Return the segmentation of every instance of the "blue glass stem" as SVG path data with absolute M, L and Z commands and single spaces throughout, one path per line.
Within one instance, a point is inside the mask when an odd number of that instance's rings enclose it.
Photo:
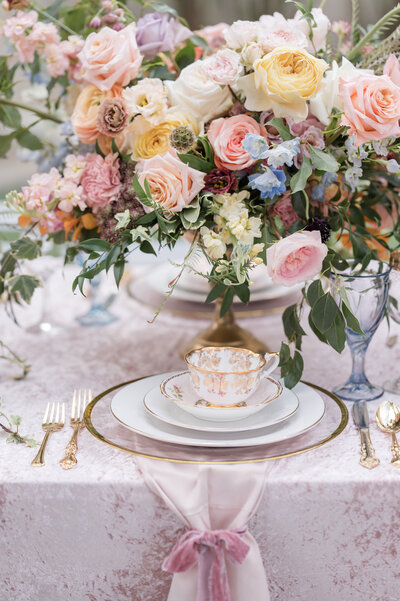
M 350 381 L 355 384 L 360 384 L 369 383 L 369 382 L 365 374 L 365 355 L 371 339 L 370 337 L 361 337 L 356 341 L 352 340 L 349 336 L 350 347 L 352 356 L 352 372 L 350 377 Z

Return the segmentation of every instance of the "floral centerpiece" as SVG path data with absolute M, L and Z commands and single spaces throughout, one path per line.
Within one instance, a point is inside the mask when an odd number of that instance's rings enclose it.
M 156 254 L 159 246 L 173 247 L 182 236 L 191 233 L 192 245 L 181 267 L 196 271 L 196 256 L 203 252 L 209 263 L 209 270 L 201 274 L 213 284 L 207 302 L 222 296 L 221 314 L 229 309 L 235 294 L 246 304 L 251 296 L 251 269 L 265 262 L 271 281 L 285 286 L 305 282 L 301 301 L 285 309 L 283 320 L 288 341 L 281 344 L 281 366 L 286 385 L 293 386 L 302 374 L 301 342 L 305 333 L 299 320 L 309 304 L 309 325 L 318 338 L 340 352 L 344 349 L 346 324 L 356 331 L 360 329 L 343 293 L 340 307 L 320 282 L 354 258 L 365 267 L 372 258 L 383 258 L 399 246 L 400 65 L 396 54 L 400 49 L 400 27 L 388 35 L 384 32 L 400 18 L 400 4 L 365 32 L 357 22 L 357 0 L 353 0 L 353 24 L 342 21 L 331 23 L 321 9 L 297 2 L 292 19 L 277 13 L 261 16 L 259 20 L 214 25 L 195 32 L 171 8 L 159 2 L 137 2 L 147 10 L 139 16 L 118 0 L 80 1 L 65 9 L 59 1 L 45 11 L 24 0 L 3 0 L 3 7 L 10 12 L 1 26 L 10 51 L 0 59 L 0 119 L 8 130 L 0 139 L 0 154 L 6 155 L 14 139 L 42 165 L 21 190 L 9 193 L 7 203 L 19 212 L 19 226 L 56 241 L 71 241 L 66 260 L 82 250 L 88 258 L 74 284 L 74 289 L 104 270 L 112 270 L 119 284 L 128 255 L 138 246 L 143 252 Z M 25 233 L 2 259 L 0 290 L 9 298 L 28 300 L 38 282 L 30 275 L 23 283 L 13 270 L 17 259 L 38 255 L 37 242 Z M 53 124 L 62 140 L 56 148 L 37 133 L 44 122 Z M 30 102 L 21 102 L 14 85 L 22 73 L 30 80 Z

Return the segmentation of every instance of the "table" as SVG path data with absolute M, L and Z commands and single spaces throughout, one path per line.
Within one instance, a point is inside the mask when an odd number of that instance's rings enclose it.
M 45 468 L 37 469 L 29 467 L 36 450 L 6 443 L 0 433 L 0 600 L 33 601 L 165 601 L 171 576 L 160 571 L 161 562 L 183 530 L 177 518 L 147 489 L 131 455 L 106 447 L 84 431 L 80 437 L 79 466 L 68 472 L 58 466 L 70 433 L 65 430 L 50 440 Z M 270 463 L 265 497 L 249 526 L 261 549 L 273 601 L 399 601 L 400 574 L 397 568 L 400 550 L 398 531 L 400 471 L 390 466 L 390 438 L 371 426 L 371 436 L 382 465 L 371 472 L 359 466 L 359 437 L 352 423 L 334 442 L 312 452 Z M 71 273 L 63 281 L 57 274 L 50 288 L 51 311 L 65 329 L 55 337 L 32 335 L 14 325 L 0 310 L 0 337 L 32 362 L 32 373 L 23 381 L 10 380 L 4 365 L 0 365 L 0 385 L 4 412 L 23 415 L 21 433 L 41 438 L 40 422 L 47 400 L 70 401 L 74 387 L 92 387 L 94 394 L 128 379 L 183 367 L 177 349 L 204 325 L 199 321 L 183 320 L 164 313 L 150 326 L 151 313 L 121 292 L 111 309 L 120 320 L 103 328 L 82 328 L 73 319 L 85 311 L 85 301 L 69 291 Z M 328 388 L 344 380 L 350 368 L 348 350 L 340 356 L 311 337 L 304 342 L 305 378 Z M 367 373 L 379 384 L 395 374 L 400 358 L 400 343 L 389 349 L 385 344 L 388 332 L 384 322 L 373 340 L 367 360 Z M 245 326 L 278 350 L 283 333 L 279 314 L 244 322 Z M 371 420 L 380 401 L 369 403 Z M 394 325 L 390 334 L 400 333 Z

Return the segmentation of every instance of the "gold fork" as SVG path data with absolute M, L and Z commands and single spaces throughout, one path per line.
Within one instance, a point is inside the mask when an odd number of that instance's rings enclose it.
M 62 402 L 60 412 L 60 403 L 57 403 L 57 410 L 56 407 L 56 403 L 52 403 L 48 402 L 43 419 L 42 428 L 45 432 L 43 440 L 37 454 L 31 463 L 32 466 L 39 467 L 45 465 L 44 458 L 44 454 L 47 443 L 51 433 L 61 430 L 63 428 L 65 421 L 65 406 Z
M 76 454 L 78 450 L 78 446 L 77 441 L 79 430 L 84 427 L 83 415 L 87 404 L 92 400 L 92 394 L 91 390 L 74 390 L 71 413 L 70 424 L 73 430 L 72 436 L 67 446 L 66 445 L 65 455 L 61 461 L 60 459 L 60 466 L 64 469 L 70 469 L 77 464 Z

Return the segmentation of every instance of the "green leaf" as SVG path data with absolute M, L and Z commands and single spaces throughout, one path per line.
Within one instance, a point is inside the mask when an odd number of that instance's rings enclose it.
M 313 307 L 319 298 L 324 294 L 321 282 L 320 280 L 314 280 L 309 286 L 307 290 L 307 295 L 306 293 L 308 304 L 312 307 Z
M 17 426 L 19 426 L 21 423 L 21 417 L 17 415 L 10 415 L 9 419 L 11 424 Z
M 141 242 L 140 247 L 141 252 L 148 254 L 152 254 L 156 256 L 157 256 L 157 254 L 152 245 L 149 241 L 145 240 Z
M 38 446 L 40 443 L 40 442 L 28 437 L 23 437 L 23 439 L 27 447 L 33 448 Z
M 294 138 L 294 137 L 291 133 L 288 125 L 283 123 L 283 119 L 281 118 L 274 118 L 267 123 L 267 124 L 273 126 L 278 132 L 283 141 L 286 141 Z
M 198 157 L 192 154 L 185 154 L 177 153 L 181 161 L 190 166 L 190 167 L 203 172 L 208 173 L 214 168 L 213 164 L 200 157 Z
M 280 351 L 279 355 L 280 359 L 279 364 L 280 368 L 282 366 L 289 361 L 290 357 L 290 349 L 288 345 L 284 342 L 282 342 Z
M 362 335 L 366 335 L 365 334 L 361 328 L 358 320 L 352 312 L 345 302 L 342 302 L 342 312 L 346 321 L 348 328 L 357 333 Z
M 339 168 L 339 164 L 333 156 L 328 153 L 323 151 L 308 144 L 308 149 L 310 156 L 311 161 L 315 168 L 321 171 L 332 172 L 330 173 L 337 172 Z
M 33 151 L 42 149 L 43 145 L 39 138 L 33 134 L 28 130 L 22 130 L 19 132 L 17 132 L 16 137 L 19 144 L 23 147 Z
M 303 191 L 292 194 L 292 205 L 297 215 L 302 219 L 306 219 L 307 205 L 307 200 L 306 193 Z M 302 227 L 304 227 L 303 225 L 302 223 Z
M 126 261 L 119 259 L 114 265 L 114 276 L 117 287 L 119 288 L 120 283 L 124 272 L 125 262 Z
M 99 252 L 101 253 L 110 250 L 111 246 L 109 242 L 105 240 L 98 238 L 95 238 L 80 242 L 78 248 L 87 252 Z
M 112 247 L 107 257 L 106 262 L 106 271 L 108 272 L 110 268 L 113 264 L 115 264 L 119 257 L 121 251 L 121 247 L 117 245 L 113 247 Z
M 327 340 L 325 335 L 320 332 L 319 331 L 316 327 L 312 319 L 311 313 L 309 313 L 308 318 L 308 320 L 310 327 L 313 332 L 321 342 L 326 343 L 327 343 Z
M 40 256 L 41 256 L 41 250 L 39 244 L 33 240 L 26 236 L 21 238 L 10 243 L 10 245 L 14 255 L 17 259 L 25 259 L 32 260 Z
M 328 342 L 338 353 L 342 352 L 345 346 L 346 341 L 345 322 L 343 317 L 339 309 L 336 314 L 334 322 L 332 325 L 325 333 L 326 338 Z
M 224 296 L 221 304 L 220 315 L 222 317 L 227 313 L 232 304 L 234 296 L 234 291 L 232 287 L 231 287 L 229 288 L 228 288 Z
M 317 300 L 311 311 L 312 320 L 317 328 L 321 333 L 325 334 L 334 323 L 336 316 L 340 312 L 331 294 L 327 293 Z
M 15 107 L 2 104 L 0 100 L 0 121 L 7 127 L 14 129 L 18 129 L 21 125 L 21 117 L 19 111 Z
M 205 301 L 205 303 L 210 303 L 214 301 L 218 298 L 223 295 L 226 289 L 226 288 L 223 284 L 218 282 L 219 283 L 214 284 L 207 297 Z
M 0 157 L 4 157 L 9 151 L 11 146 L 11 144 L 15 136 L 15 132 L 12 133 L 7 135 L 0 136 Z
M 175 57 L 175 61 L 178 66 L 181 70 L 195 61 L 195 49 L 193 43 L 190 43 L 180 50 Z
M 312 169 L 311 162 L 309 158 L 305 156 L 303 156 L 302 164 L 300 170 L 296 174 L 291 177 L 290 186 L 293 193 L 298 192 L 304 189 L 308 179 L 312 173 Z
M 304 366 L 303 358 L 299 352 L 295 351 L 294 358 L 289 360 L 290 367 L 285 376 L 284 379 L 285 386 L 290 389 L 294 387 L 298 383 L 301 378 L 303 372 Z
M 136 193 L 140 201 L 143 204 L 152 208 L 153 208 L 154 202 L 151 196 L 151 194 L 149 198 L 148 196 L 145 189 L 143 189 L 140 183 L 136 174 L 135 175 L 133 179 L 133 185 Z M 145 184 L 147 183 L 146 181 Z
M 182 213 L 186 221 L 192 224 L 196 222 L 199 217 L 200 213 L 200 204 L 198 199 L 196 199 L 189 205 L 183 208 Z
M 248 303 L 250 299 L 250 291 L 248 283 L 244 283 L 239 286 L 235 286 L 235 292 L 238 297 L 244 304 L 248 304 Z
M 22 444 L 22 442 L 16 434 L 17 433 L 11 433 L 6 439 L 6 443 L 9 443 Z
M 41 287 L 42 285 L 38 277 L 30 275 L 15 275 L 8 280 L 9 289 L 12 294 L 17 294 L 27 303 L 29 303 L 32 297 L 34 291 L 37 287 Z

